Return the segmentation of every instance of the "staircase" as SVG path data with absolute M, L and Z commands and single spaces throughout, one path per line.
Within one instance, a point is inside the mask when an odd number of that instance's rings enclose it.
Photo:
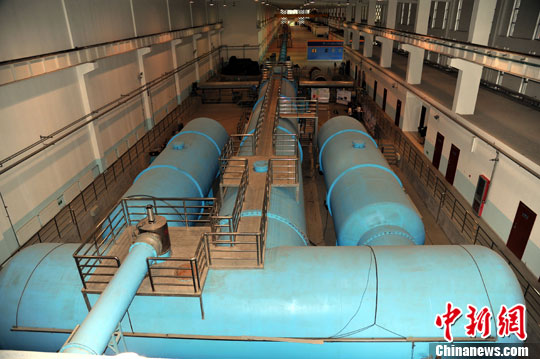
M 390 165 L 396 165 L 399 161 L 400 157 L 396 150 L 394 144 L 390 143 L 380 143 L 379 148 L 386 160 Z

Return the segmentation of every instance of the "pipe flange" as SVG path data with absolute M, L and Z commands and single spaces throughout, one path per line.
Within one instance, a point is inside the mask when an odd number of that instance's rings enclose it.
M 162 245 L 161 240 L 159 235 L 151 232 L 145 232 L 140 234 L 136 237 L 135 242 L 130 249 L 135 245 L 139 243 L 143 243 L 147 244 L 151 246 L 155 249 L 156 253 L 156 254 L 160 254 L 162 251 Z

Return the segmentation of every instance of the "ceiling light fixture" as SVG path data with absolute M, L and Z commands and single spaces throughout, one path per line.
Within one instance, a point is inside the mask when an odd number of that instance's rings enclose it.
M 213 0 L 210 0 L 210 1 L 209 5 L 212 6 L 214 6 Z

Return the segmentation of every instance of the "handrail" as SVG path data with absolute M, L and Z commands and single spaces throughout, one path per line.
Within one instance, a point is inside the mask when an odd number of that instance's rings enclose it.
M 388 70 L 381 68 L 374 62 L 370 59 L 363 57 L 356 51 L 347 46 L 344 46 L 345 50 L 362 61 L 368 62 L 373 67 L 377 69 L 414 94 L 424 101 L 431 104 L 431 106 L 446 116 L 455 123 L 483 141 L 527 171 L 536 178 L 540 179 L 540 170 L 536 170 L 531 167 L 502 147 L 493 141 L 499 141 L 495 138 L 489 138 L 484 134 L 479 132 L 479 130 L 472 127 L 466 120 L 461 118 L 444 106 L 427 97 L 423 92 L 414 86 L 408 84 Z
M 527 270 L 522 262 L 510 255 L 507 248 L 502 248 L 498 243 L 503 243 L 502 239 L 495 239 L 488 233 L 492 232 L 488 225 L 484 225 L 472 210 L 470 205 L 461 201 L 455 189 L 446 182 L 423 154 L 411 142 L 393 122 L 384 111 L 378 107 L 369 96 L 362 96 L 362 104 L 366 112 L 366 116 L 374 116 L 377 122 L 377 126 L 381 131 L 385 138 L 392 140 L 397 150 L 401 151 L 403 163 L 409 167 L 426 187 L 427 192 L 432 194 L 433 198 L 438 204 L 437 219 L 443 211 L 450 219 L 466 240 L 473 244 L 479 244 L 497 251 L 508 264 L 515 274 L 522 288 L 527 306 L 527 313 L 530 318 L 529 322 L 536 323 L 535 330 L 540 333 L 540 293 L 538 284 L 532 277 L 528 278 L 522 272 Z
M 493 47 L 484 45 L 476 44 L 469 42 L 443 38 L 430 35 L 425 35 L 403 30 L 398 30 L 375 25 L 371 25 L 346 21 L 344 23 L 346 29 L 347 28 L 354 29 L 354 27 L 361 27 L 371 29 L 396 35 L 404 36 L 413 39 L 441 45 L 490 57 L 504 60 L 535 67 L 540 67 L 540 56 L 533 54 L 524 53 L 515 51 L 503 50 Z M 539 60 L 539 62 L 535 63 L 524 61 L 523 56 Z M 465 46 L 486 50 L 486 52 L 483 52 L 473 49 L 466 48 Z M 512 56 L 519 57 L 521 58 L 519 60 L 513 59 Z M 462 45 L 461 47 L 452 45 L 451 43 Z

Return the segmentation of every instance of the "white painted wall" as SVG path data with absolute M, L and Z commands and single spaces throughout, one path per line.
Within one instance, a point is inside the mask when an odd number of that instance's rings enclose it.
M 191 17 L 189 8 L 190 8 L 189 4 L 189 0 L 169 0 L 169 4 L 171 24 L 172 29 L 180 29 L 184 28 L 191 27 Z
M 103 0 L 65 0 L 65 11 L 61 0 L 30 1 L 24 0 L 5 0 L 0 2 L 0 61 L 4 61 L 85 46 L 188 27 L 193 23 L 197 26 L 207 24 L 209 19 L 218 19 L 218 9 L 208 9 L 204 2 L 197 0 L 190 11 L 189 0 L 120 0 L 112 2 Z M 141 86 L 139 73 L 143 72 L 148 82 L 173 69 L 171 42 L 151 46 L 150 52 L 143 57 L 143 69 L 139 68 L 136 51 L 101 58 L 95 62 L 95 69 L 85 75 L 85 84 L 79 84 L 75 67 L 0 86 L 0 158 L 4 158 L 39 139 L 40 135 L 48 134 L 85 115 L 81 88 L 86 89 L 90 109 L 94 110 Z M 145 133 L 143 105 L 140 96 L 94 122 L 100 149 L 99 157 L 95 159 L 90 140 L 89 131 L 86 127 L 25 163 L 0 176 L 0 189 L 21 244 L 27 240 L 94 179 L 99 172 L 96 162 L 103 161 L 108 167 Z M 177 104 L 174 78 L 172 77 L 150 92 L 150 113 L 157 123 Z M 9 256 L 18 246 L 4 209 L 0 205 L 0 263 Z M 199 56 L 221 44 L 220 33 L 204 34 L 196 42 Z M 194 58 L 194 46 L 191 39 L 185 39 L 175 49 L 179 66 Z M 194 64 L 180 73 L 179 79 L 182 98 L 186 98 L 196 77 Z M 199 65 L 201 75 L 208 76 L 211 67 L 209 58 Z M 44 66 L 40 58 L 34 66 Z M 59 197 L 63 203 L 56 203 Z
M 116 1 L 102 0 L 66 0 L 65 2 L 73 40 L 75 46 L 80 47 L 121 39 L 128 38 L 135 36 L 130 4 L 130 0 L 120 0 Z
M 257 10 L 260 5 L 252 1 L 236 1 L 236 7 L 228 6 L 220 10 L 223 18 L 223 23 L 224 29 L 222 35 L 222 39 L 223 43 L 230 46 L 253 45 L 259 45 L 257 23 Z M 248 53 L 245 55 L 253 60 L 258 60 L 258 51 Z M 229 56 L 235 55 L 240 57 L 243 56 L 235 53 L 229 52 Z

